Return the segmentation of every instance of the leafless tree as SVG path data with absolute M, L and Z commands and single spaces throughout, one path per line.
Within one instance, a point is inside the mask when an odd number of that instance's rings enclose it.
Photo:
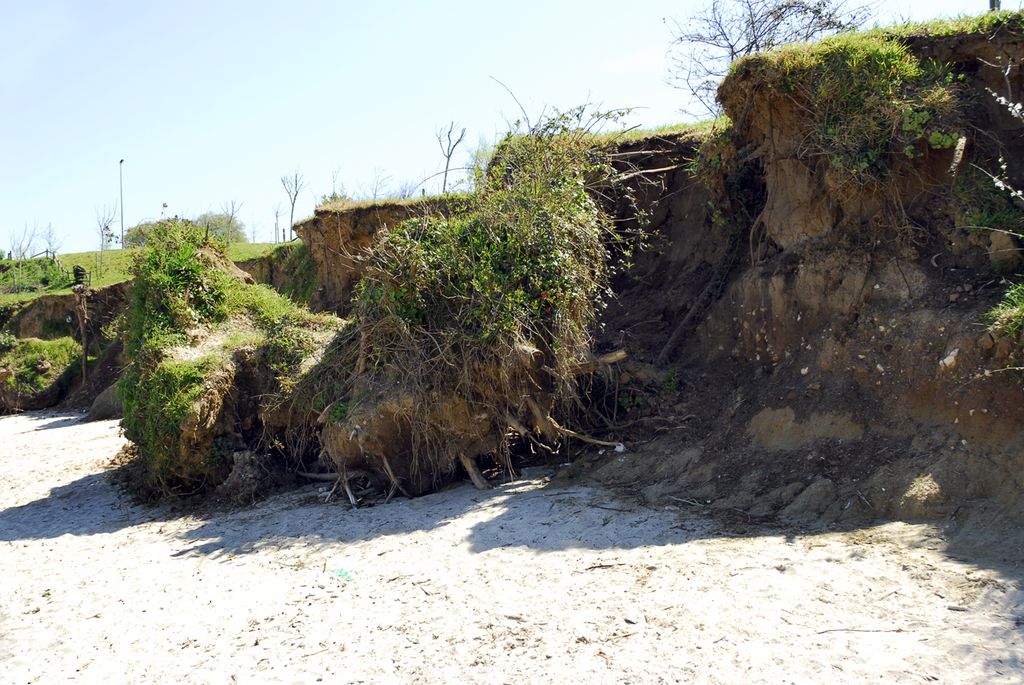
M 715 96 L 718 84 L 727 72 L 730 64 L 742 57 L 775 48 L 788 43 L 804 42 L 856 28 L 869 18 L 869 7 L 863 6 L 850 8 L 845 0 L 711 0 L 711 4 L 701 12 L 682 23 L 676 22 L 670 55 L 670 83 L 691 93 L 698 104 L 715 116 L 720 112 Z
M 96 209 L 96 229 L 99 240 L 99 250 L 97 272 L 97 277 L 102 277 L 103 273 L 103 259 L 105 250 L 113 243 L 115 238 L 113 230 L 111 226 L 117 214 L 117 203 L 115 202 L 110 205 Z
M 436 136 L 438 143 L 445 160 L 445 164 L 442 183 L 442 194 L 446 192 L 451 159 L 457 147 L 463 140 L 467 130 L 463 127 L 458 135 L 453 138 L 453 134 L 456 124 L 453 120 L 446 132 L 443 127 L 438 129 Z
M 409 199 L 415 196 L 418 189 L 422 184 L 416 181 L 409 180 L 400 183 L 394 193 L 394 197 L 397 199 Z
M 274 214 L 275 219 L 274 226 L 274 242 L 279 242 L 279 238 L 283 243 L 283 236 L 279 230 L 279 221 L 281 213 L 281 208 L 280 204 L 275 205 Z
M 15 270 L 14 288 L 17 290 L 22 286 L 23 280 L 23 270 L 24 260 L 31 256 L 33 251 L 38 227 L 35 225 L 30 229 L 26 223 L 20 233 L 13 228 L 9 233 L 10 257 L 17 262 Z
M 286 175 L 281 177 L 282 186 L 288 197 L 290 204 L 289 236 L 294 237 L 294 216 L 295 208 L 298 196 L 305 187 L 305 180 L 300 172 L 296 169 L 291 176 Z
M 244 203 L 239 203 L 233 200 L 223 204 L 220 212 L 227 217 L 229 225 L 234 225 L 238 223 L 238 215 Z
M 30 229 L 26 223 L 20 232 L 12 229 L 9 233 L 9 238 L 10 250 L 12 258 L 16 260 L 22 260 L 28 258 L 33 251 L 38 229 L 35 225 Z
M 48 223 L 41 236 L 47 250 L 54 258 L 61 247 L 62 243 L 53 228 L 52 223 Z
M 336 169 L 332 171 L 332 187 L 331 196 L 334 197 L 339 196 L 338 187 L 338 178 L 340 173 L 340 169 Z M 342 190 L 340 194 L 344 194 L 344 189 L 342 186 Z
M 388 187 L 391 180 L 391 176 L 381 169 L 374 167 L 374 175 L 369 186 L 364 194 L 365 198 L 371 200 L 378 200 L 385 199 L 388 194 Z

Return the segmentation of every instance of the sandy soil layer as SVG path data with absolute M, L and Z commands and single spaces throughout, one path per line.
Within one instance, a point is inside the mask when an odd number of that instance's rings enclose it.
M 645 508 L 583 483 L 551 485 L 529 478 L 483 493 L 464 486 L 430 496 L 359 510 L 321 501 L 323 489 L 309 486 L 242 510 L 199 518 L 134 506 L 107 481 L 104 471 L 122 442 L 115 422 L 81 423 L 77 414 L 36 413 L 0 418 L 0 683 L 102 682 L 123 683 L 327 682 L 848 683 L 1024 683 L 1024 603 L 1019 568 L 954 557 L 933 527 L 893 523 L 847 531 L 743 530 L 682 510 Z

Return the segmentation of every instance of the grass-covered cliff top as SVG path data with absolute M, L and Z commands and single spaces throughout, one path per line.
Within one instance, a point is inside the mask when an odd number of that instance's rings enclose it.
M 796 44 L 737 60 L 719 89 L 719 97 L 728 113 L 738 116 L 749 111 L 748 104 L 756 91 L 768 98 L 784 98 L 794 103 L 793 121 L 775 123 L 796 129 L 796 139 L 802 140 L 800 153 L 807 158 L 825 158 L 834 169 L 859 184 L 883 181 L 900 163 L 926 154 L 929 149 L 948 149 L 956 145 L 964 129 L 961 81 L 950 65 L 920 58 L 891 33 L 875 30 L 865 32 L 839 34 L 814 43 Z
M 673 123 L 649 128 L 634 127 L 622 130 L 605 131 L 588 134 L 587 138 L 596 146 L 617 145 L 664 138 L 702 140 L 714 130 L 728 125 L 728 117 L 721 116 L 717 118 L 694 122 Z M 422 206 L 431 210 L 440 203 L 466 202 L 471 196 L 471 192 L 450 192 L 444 195 L 429 195 L 406 198 L 391 198 L 360 200 L 341 199 L 320 204 L 315 211 L 319 213 L 341 213 L 379 209 L 384 210 L 396 207 L 415 207 Z
M 1002 11 L 1000 12 L 987 12 L 983 14 L 922 22 L 905 23 L 887 27 L 875 28 L 864 33 L 896 38 L 939 37 L 976 34 L 991 34 L 998 31 L 1008 31 L 1016 33 L 1024 33 L 1024 11 Z

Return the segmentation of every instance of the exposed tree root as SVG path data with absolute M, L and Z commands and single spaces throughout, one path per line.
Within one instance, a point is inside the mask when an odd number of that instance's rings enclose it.
M 486 490 L 491 489 L 491 485 L 482 474 L 474 458 L 459 452 L 459 461 L 465 469 L 475 487 L 480 490 Z

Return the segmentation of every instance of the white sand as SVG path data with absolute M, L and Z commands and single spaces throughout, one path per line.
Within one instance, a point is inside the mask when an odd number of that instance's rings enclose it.
M 446 682 L 723 683 L 1024 683 L 1024 598 L 1017 573 L 952 559 L 931 527 L 893 523 L 856 531 L 794 534 L 764 530 L 737 535 L 688 511 L 652 510 L 617 499 L 608 491 L 579 484 L 554 488 L 529 479 L 482 494 L 467 486 L 419 499 L 359 510 L 320 502 L 314 486 L 206 520 L 133 506 L 105 480 L 104 470 L 121 443 L 116 422 L 77 423 L 77 415 L 36 413 L 0 419 L 0 683 Z

